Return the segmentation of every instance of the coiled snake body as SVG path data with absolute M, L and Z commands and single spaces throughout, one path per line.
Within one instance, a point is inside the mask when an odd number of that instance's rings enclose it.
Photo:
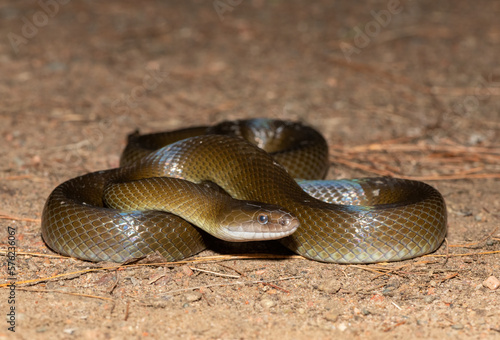
M 325 176 L 328 165 L 328 150 L 323 137 L 314 130 L 301 124 L 276 120 L 256 119 L 222 123 L 217 126 L 192 128 L 166 133 L 147 135 L 131 135 L 120 168 L 92 173 L 69 180 L 56 188 L 46 202 L 42 217 L 42 236 L 49 247 L 59 253 L 87 260 L 123 262 L 157 252 L 170 261 L 179 260 L 205 249 L 204 238 L 192 224 L 202 228 L 217 237 L 232 241 L 260 240 L 281 238 L 281 242 L 296 253 L 317 261 L 347 263 L 367 263 L 402 260 L 432 252 L 438 248 L 446 235 L 446 207 L 441 194 L 430 186 L 421 182 L 384 177 L 334 181 L 299 181 L 300 185 L 293 178 L 313 179 Z

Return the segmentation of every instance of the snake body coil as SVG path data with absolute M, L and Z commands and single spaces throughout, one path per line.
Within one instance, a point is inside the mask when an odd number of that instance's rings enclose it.
M 42 236 L 49 247 L 60 253 L 91 261 L 110 261 L 121 262 L 158 252 L 169 260 L 180 260 L 205 248 L 203 237 L 191 222 L 219 237 L 218 225 L 225 225 L 231 235 L 221 235 L 227 239 L 248 235 L 236 241 L 259 239 L 283 237 L 282 243 L 295 252 L 308 258 L 320 261 L 344 263 L 367 263 L 402 260 L 432 252 L 438 248 L 446 235 L 446 208 L 443 198 L 437 190 L 421 182 L 390 178 L 373 178 L 333 181 L 299 181 L 300 185 L 292 178 L 321 178 L 326 174 L 328 155 L 326 142 L 316 131 L 297 123 L 262 119 L 222 123 L 217 126 L 192 128 L 166 133 L 140 136 L 132 135 L 122 158 L 122 167 L 81 176 L 63 183 L 52 192 L 47 201 L 42 215 Z M 245 208 L 240 208 L 240 200 L 244 200 Z M 165 186 L 173 190 L 164 192 Z M 256 229 L 260 236 L 254 237 Z M 266 224 L 262 230 L 259 224 Z

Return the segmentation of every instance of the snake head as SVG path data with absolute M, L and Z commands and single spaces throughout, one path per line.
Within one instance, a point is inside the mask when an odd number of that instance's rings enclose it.
M 291 235 L 299 227 L 300 223 L 298 219 L 292 214 L 280 206 L 250 201 L 239 201 L 235 200 L 237 203 L 226 209 L 222 212 L 219 218 L 220 222 L 220 228 L 215 236 L 226 241 L 236 242 L 259 241 L 279 239 Z

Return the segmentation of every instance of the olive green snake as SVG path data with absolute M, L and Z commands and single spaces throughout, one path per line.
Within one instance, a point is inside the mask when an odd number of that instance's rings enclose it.
M 440 246 L 446 234 L 447 217 L 444 199 L 436 189 L 422 182 L 386 177 L 331 181 L 321 181 L 328 169 L 328 149 L 326 141 L 317 131 L 300 123 L 268 119 L 252 119 L 223 123 L 210 127 L 194 127 L 170 132 L 145 135 L 131 134 L 119 168 L 91 173 L 68 180 L 54 189 L 47 200 L 42 215 L 42 237 L 49 248 L 61 254 L 85 260 L 124 262 L 156 253 L 171 261 L 180 260 L 204 250 L 206 235 L 200 228 L 218 238 L 234 242 L 276 239 L 297 254 L 316 261 L 346 263 L 369 263 L 404 260 L 432 252 Z

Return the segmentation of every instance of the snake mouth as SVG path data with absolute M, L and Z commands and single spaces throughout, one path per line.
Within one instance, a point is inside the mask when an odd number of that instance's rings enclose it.
M 227 226 L 225 236 L 226 241 L 240 242 L 273 240 L 286 237 L 292 234 L 296 231 L 300 224 L 297 218 L 293 217 L 287 217 L 287 223 L 285 226 L 279 223 L 272 223 L 264 225 L 257 225 L 251 224 L 236 226 Z
M 279 232 L 262 232 L 240 231 L 231 231 L 227 233 L 225 239 L 226 241 L 237 242 L 259 241 L 274 240 L 284 238 L 294 233 L 297 227 L 291 231 Z

